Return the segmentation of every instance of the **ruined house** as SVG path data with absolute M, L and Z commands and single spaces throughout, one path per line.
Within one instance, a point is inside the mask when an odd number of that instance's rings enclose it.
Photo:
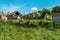
M 22 15 L 17 11 L 16 11 L 9 13 L 9 12 L 6 14 L 2 12 L 0 12 L 0 19 L 2 19 L 6 21 L 10 19 L 19 19 L 19 21 L 22 17 Z

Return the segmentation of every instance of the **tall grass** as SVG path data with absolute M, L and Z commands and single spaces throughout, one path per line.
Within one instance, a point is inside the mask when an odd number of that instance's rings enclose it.
M 0 40 L 60 40 L 60 29 L 57 29 L 53 31 L 48 29 L 52 27 L 51 26 L 52 22 L 50 21 L 48 21 L 44 20 L 46 21 L 42 20 L 38 21 L 40 20 L 24 20 L 19 22 L 19 23 L 13 20 L 12 22 L 11 20 L 6 23 L 4 23 L 0 22 L 1 23 L 0 26 Z M 16 26 L 16 24 L 21 24 L 18 26 Z M 30 25 L 27 27 L 25 27 L 25 25 Z M 34 27 L 34 28 L 32 28 L 30 26 Z M 32 25 L 36 25 L 34 26 L 32 26 Z M 37 26 L 36 28 L 35 26 L 36 26 Z M 30 28 L 28 28 L 29 26 Z M 22 25 L 24 26 L 21 26 Z

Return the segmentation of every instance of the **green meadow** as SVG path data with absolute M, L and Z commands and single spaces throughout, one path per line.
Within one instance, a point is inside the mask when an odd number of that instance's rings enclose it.
M 3 21 L 0 21 L 0 40 L 60 40 L 60 28 L 57 28 L 57 27 L 56 28 L 52 26 L 52 21 L 44 20 L 41 21 L 41 20 L 24 20 L 19 22 L 20 25 L 18 25 L 18 22 L 15 21 L 13 20 L 13 21 L 10 20 L 10 21 L 8 21 L 7 23 L 4 23 Z M 42 24 L 42 23 L 44 23 Z M 39 24 L 38 24 L 39 23 Z M 17 24 L 17 25 L 16 25 Z M 22 24 L 23 24 L 23 25 Z M 28 27 L 29 26 L 29 27 Z M 32 27 L 31 27 L 32 26 Z

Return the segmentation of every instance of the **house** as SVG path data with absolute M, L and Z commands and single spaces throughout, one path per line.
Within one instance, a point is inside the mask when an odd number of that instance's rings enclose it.
M 37 12 L 33 12 L 35 13 L 28 13 L 33 16 L 31 17 L 35 17 L 40 16 L 41 13 Z
M 52 20 L 52 15 L 49 15 L 50 16 L 46 19 L 51 20 Z
M 45 15 L 45 19 L 47 19 L 49 16 L 47 12 Z
M 32 12 L 34 13 L 29 13 L 23 16 L 24 19 L 38 19 L 38 15 L 39 16 L 42 14 L 38 12 Z
M 14 11 L 13 13 L 13 17 L 15 17 L 17 19 L 22 19 L 22 14 L 17 11 Z
M 52 14 L 49 15 L 47 12 L 45 15 L 45 19 L 53 20 L 52 19 Z
M 5 23 L 8 19 L 7 15 L 6 15 L 2 12 L 0 12 L 0 19 L 4 20 Z
M 8 19 L 14 19 L 13 14 L 9 13 L 10 14 L 7 14 Z
M 60 21 L 60 13 L 53 13 L 52 16 L 53 21 Z
M 6 13 L 0 12 L 0 19 L 4 20 L 5 22 L 10 19 L 15 19 L 19 20 L 23 17 L 22 16 L 18 11 L 13 11 L 15 12 L 4 14 Z
M 18 19 L 19 17 L 22 18 L 22 15 L 17 11 L 13 11 L 15 12 L 7 13 L 8 19 Z

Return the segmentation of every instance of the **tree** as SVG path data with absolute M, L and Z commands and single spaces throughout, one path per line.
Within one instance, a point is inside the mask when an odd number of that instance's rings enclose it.
M 60 6 L 54 6 L 52 9 L 52 13 L 60 13 Z
M 42 13 L 46 13 L 50 14 L 50 10 L 49 9 L 43 8 Z
M 40 17 L 37 18 L 39 19 L 43 19 L 44 18 L 46 13 L 50 14 L 50 10 L 45 8 L 43 8 L 42 11 L 42 13 Z
M 42 10 L 37 11 L 40 13 L 42 13 Z
M 16 15 L 20 15 L 19 11 L 15 11 L 15 13 Z
M 23 16 L 25 17 L 23 18 L 28 19 L 33 19 L 33 16 L 29 14 L 27 14 Z

